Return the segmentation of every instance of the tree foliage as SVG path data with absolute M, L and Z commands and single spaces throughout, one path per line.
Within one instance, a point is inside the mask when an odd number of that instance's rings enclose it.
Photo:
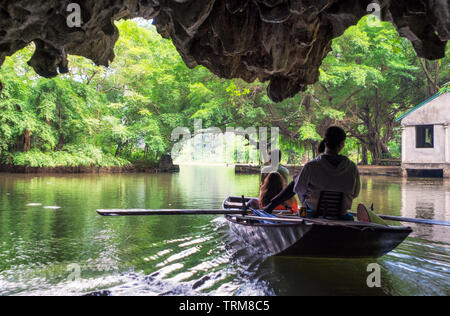
M 7 59 L 0 72 L 0 80 L 5 84 L 0 100 L 0 159 L 5 163 L 34 166 L 97 166 L 120 165 L 141 160 L 156 162 L 172 149 L 171 133 L 177 127 L 194 128 L 194 120 L 201 119 L 205 128 L 212 127 L 279 127 L 281 134 L 281 146 L 286 151 L 285 159 L 292 163 L 303 162 L 317 154 L 316 148 L 328 126 L 335 124 L 345 127 L 351 137 L 345 151 L 357 161 L 378 163 L 383 157 L 398 157 L 400 150 L 400 140 L 395 118 L 438 91 L 449 81 L 449 59 L 431 62 L 418 58 L 409 41 L 402 39 L 392 25 L 384 22 L 381 27 L 371 27 L 365 18 L 333 42 L 333 50 L 322 64 L 320 81 L 305 92 L 276 105 L 266 96 L 266 85 L 258 82 L 249 84 L 239 80 L 226 80 L 218 78 L 202 67 L 188 69 L 170 41 L 161 38 L 151 24 L 145 21 L 122 21 L 117 24 L 121 35 L 116 47 L 116 59 L 109 68 L 98 67 L 86 59 L 71 56 L 69 74 L 50 79 L 39 78 L 26 63 L 35 48 L 30 46 Z

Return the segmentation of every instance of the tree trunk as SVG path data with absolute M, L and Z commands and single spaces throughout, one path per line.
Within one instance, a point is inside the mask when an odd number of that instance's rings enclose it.
M 63 132 L 62 121 L 62 108 L 60 104 L 59 105 L 59 140 L 57 148 L 58 150 L 62 149 L 62 148 L 64 144 L 64 137 L 62 133 Z
M 115 157 L 118 157 L 120 154 L 122 150 L 123 149 L 128 145 L 129 141 L 124 142 L 126 143 L 122 143 L 122 142 L 118 144 L 115 155 Z
M 64 137 L 60 131 L 59 139 L 57 147 L 57 150 L 61 150 L 64 145 Z
M 386 156 L 390 158 L 391 158 L 391 155 L 390 150 L 388 146 L 385 142 L 381 141 L 380 143 L 381 153 Z M 384 158 L 386 158 L 385 156 Z
M 316 142 L 312 142 L 311 145 L 313 156 L 314 159 L 317 158 L 318 154 L 318 148 L 319 144 Z
M 361 164 L 364 165 L 368 165 L 368 151 L 367 146 L 363 145 L 362 146 L 362 155 Z
M 438 93 L 440 88 L 439 83 L 439 78 L 440 70 L 439 61 L 435 61 L 435 81 L 436 93 Z
M 27 130 L 24 135 L 24 142 L 23 151 L 25 152 L 29 152 L 31 149 L 31 131 Z
M 374 141 L 369 144 L 368 148 L 372 155 L 372 165 L 378 165 L 381 163 L 383 151 L 383 146 L 380 141 Z
M 429 61 L 421 58 L 419 58 L 419 61 L 425 74 L 427 79 L 426 84 L 427 82 L 427 92 L 429 97 L 433 96 L 435 94 L 439 91 L 440 87 L 439 86 L 439 62 L 434 63 L 434 70 L 435 74 L 433 79 L 432 70 L 430 66 Z
M 115 157 L 118 157 L 120 153 L 122 146 L 122 144 L 118 144 L 117 147 L 115 154 Z

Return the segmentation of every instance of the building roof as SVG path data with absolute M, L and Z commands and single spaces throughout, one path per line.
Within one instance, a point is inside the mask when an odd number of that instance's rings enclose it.
M 450 86 L 448 85 L 442 89 L 437 94 L 420 104 L 397 119 L 396 118 L 396 122 L 402 121 L 405 118 L 414 112 L 431 102 L 439 97 L 444 94 L 450 92 Z

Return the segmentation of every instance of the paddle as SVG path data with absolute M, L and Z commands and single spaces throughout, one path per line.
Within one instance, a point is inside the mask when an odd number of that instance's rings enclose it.
M 386 220 L 411 223 L 422 224 L 434 225 L 443 226 L 450 226 L 450 222 L 431 220 L 421 219 L 417 219 L 400 217 L 383 215 L 378 215 L 377 213 L 377 216 L 385 220 Z
M 97 213 L 103 216 L 144 216 L 177 215 L 245 215 L 242 210 L 174 210 L 176 209 L 168 210 L 151 210 L 138 209 L 134 210 L 97 210 Z M 290 219 L 286 218 L 270 218 L 251 216 L 247 216 L 248 219 L 261 220 L 271 221 L 275 222 L 294 223 L 302 223 L 304 219 L 298 218 L 294 218 Z
M 113 210 L 97 210 L 97 214 L 104 216 L 153 216 L 176 215 L 242 215 L 248 213 L 241 210 L 185 210 L 169 209 L 151 210 L 141 209 L 119 210 Z
M 134 209 L 128 210 L 97 210 L 97 214 L 104 216 L 155 216 L 178 215 L 246 215 L 247 213 L 240 210 L 186 210 L 166 209 L 156 210 Z M 433 220 L 419 219 L 408 218 L 384 215 L 380 215 L 376 214 L 381 218 L 385 220 L 404 222 L 410 223 L 423 224 L 443 226 L 450 226 L 450 222 Z M 357 216 L 353 212 L 352 215 Z
M 384 220 L 395 221 L 409 223 L 424 224 L 442 226 L 450 226 L 450 222 L 433 220 L 424 219 L 410 218 L 401 217 L 385 215 L 378 214 L 374 214 Z M 374 205 L 372 202 L 370 209 L 373 212 L 375 212 Z M 355 213 L 349 213 L 356 217 L 358 215 Z
M 248 207 L 246 204 L 246 200 L 244 196 L 242 196 L 242 202 L 231 203 L 231 205 L 242 209 L 212 210 L 203 210 L 195 209 L 189 210 L 171 209 L 149 210 L 145 209 L 115 210 L 97 210 L 97 213 L 103 216 L 154 216 L 177 215 L 248 215 Z M 450 222 L 422 219 L 418 219 L 401 217 L 384 215 L 377 214 L 377 216 L 385 220 L 404 222 L 411 223 L 444 226 L 450 226 Z M 303 220 L 299 218 L 300 219 L 292 219 L 291 222 L 297 222 Z M 374 204 L 371 205 L 371 210 L 374 211 Z M 350 213 L 354 216 L 358 215 L 354 213 Z M 270 219 L 273 221 L 279 221 L 276 219 Z M 287 222 L 287 219 L 283 220 Z
M 145 216 L 186 215 L 247 215 L 248 208 L 246 203 L 246 199 L 243 195 L 241 199 L 241 204 L 239 205 L 239 209 L 225 210 L 203 210 L 195 209 L 191 210 L 171 209 L 165 209 L 153 210 L 141 209 L 119 210 L 97 210 L 97 213 L 103 216 Z

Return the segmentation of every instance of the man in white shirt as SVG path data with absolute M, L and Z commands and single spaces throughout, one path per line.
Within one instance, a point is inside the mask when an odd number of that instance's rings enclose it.
M 272 150 L 269 154 L 269 166 L 266 166 L 262 168 L 261 173 L 261 184 L 263 184 L 265 180 L 270 173 L 277 172 L 282 176 L 286 184 L 290 183 L 289 182 L 289 177 L 290 173 L 288 169 L 281 165 L 282 154 L 280 150 Z

